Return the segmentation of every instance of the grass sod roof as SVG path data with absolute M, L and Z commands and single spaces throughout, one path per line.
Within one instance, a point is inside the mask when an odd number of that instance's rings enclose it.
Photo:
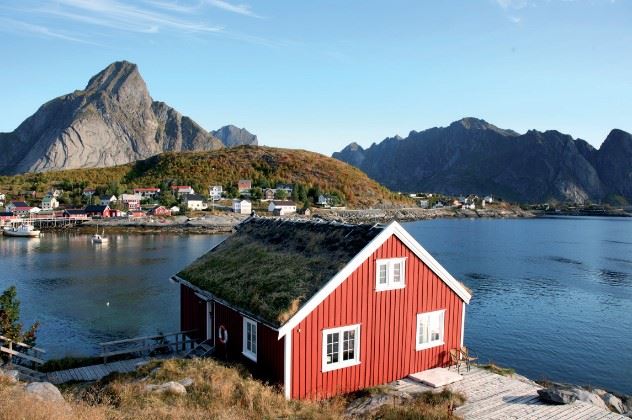
M 304 303 L 314 295 L 375 237 L 381 232 L 382 228 L 370 225 L 350 225 L 335 223 L 287 220 L 255 217 L 248 219 L 238 226 L 234 234 L 179 273 L 179 277 L 236 307 L 274 326 L 280 326 L 293 316 Z

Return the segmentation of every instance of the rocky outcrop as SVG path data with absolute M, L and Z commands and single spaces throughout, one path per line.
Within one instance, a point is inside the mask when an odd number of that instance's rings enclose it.
M 217 130 L 209 132 L 211 135 L 219 139 L 227 147 L 235 147 L 245 145 L 258 146 L 258 141 L 257 136 L 249 132 L 244 128 L 239 128 L 233 125 L 227 125 Z
M 474 193 L 480 195 L 492 194 L 508 200 L 533 203 L 554 200 L 582 203 L 605 199 L 614 193 L 623 196 L 632 202 L 632 137 L 623 131 L 614 130 L 598 151 L 585 141 L 556 131 L 530 131 L 521 135 L 514 131 L 499 128 L 480 119 L 464 118 L 445 127 L 429 129 L 421 132 L 413 131 L 405 138 L 393 137 L 364 149 L 354 142 L 332 156 L 351 164 L 366 172 L 369 176 L 393 190 L 409 192 L 437 192 L 453 195 Z
M 64 402 L 64 398 L 58 388 L 54 385 L 48 382 L 33 382 L 28 384 L 24 388 L 25 392 L 32 395 L 38 399 L 43 401 Z
M 193 121 L 162 102 L 153 101 L 135 64 L 122 61 L 112 64 L 90 79 L 85 89 L 53 99 L 40 107 L 35 114 L 28 118 L 12 133 L 0 133 L 0 174 L 9 174 L 46 171 L 62 169 L 104 167 L 127 163 L 168 151 L 211 150 L 224 147 L 222 143 Z

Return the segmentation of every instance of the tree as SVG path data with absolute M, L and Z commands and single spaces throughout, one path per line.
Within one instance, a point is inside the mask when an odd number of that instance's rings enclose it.
M 275 194 L 275 198 L 280 199 L 278 200 L 283 200 L 287 198 L 287 191 L 282 189 L 278 189 Z
M 261 188 L 257 187 L 250 189 L 251 198 L 254 200 L 259 201 L 263 197 L 263 193 Z
M 171 207 L 175 205 L 177 201 L 175 196 L 174 195 L 170 190 L 166 189 L 163 193 L 161 189 L 160 200 L 160 204 L 167 207 Z
M 0 295 L 0 334 L 9 338 L 15 341 L 21 341 L 31 346 L 35 345 L 37 329 L 39 328 L 39 322 L 35 322 L 29 329 L 23 332 L 23 325 L 19 322 L 20 314 L 20 303 L 17 299 L 17 290 L 15 286 L 11 286 Z

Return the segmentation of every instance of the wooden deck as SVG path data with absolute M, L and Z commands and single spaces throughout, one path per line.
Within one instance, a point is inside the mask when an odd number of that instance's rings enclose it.
M 121 361 L 112 362 L 108 363 L 53 372 L 48 373 L 48 381 L 54 384 L 59 384 L 72 381 L 96 381 L 114 372 L 118 372 L 122 373 L 134 371 L 139 363 L 146 362 L 150 360 L 149 356 Z
M 446 386 L 446 388 L 463 393 L 467 398 L 467 402 L 456 410 L 456 414 L 465 419 L 573 419 L 579 420 L 616 419 L 625 419 L 625 417 L 584 402 L 578 401 L 568 405 L 547 405 L 539 401 L 537 391 L 541 387 L 515 378 L 501 376 L 473 366 L 470 372 L 461 369 L 464 379 L 456 383 Z M 413 393 L 426 391 L 431 389 L 411 379 L 406 378 L 392 384 L 398 390 Z

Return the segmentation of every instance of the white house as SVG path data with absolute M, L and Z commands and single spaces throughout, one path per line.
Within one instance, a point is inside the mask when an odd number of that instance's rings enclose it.
M 207 208 L 207 204 L 204 201 L 203 197 L 198 195 L 193 194 L 189 194 L 185 196 L 185 204 L 189 210 L 203 210 Z
M 171 186 L 171 189 L 174 195 L 178 196 L 176 197 L 182 197 L 180 196 L 191 194 L 195 194 L 195 190 L 190 186 Z
M 269 203 L 268 211 L 275 214 L 275 210 L 279 215 L 283 215 L 296 213 L 296 205 L 294 202 L 285 200 L 285 201 L 274 200 Z
M 250 201 L 246 200 L 234 199 L 232 204 L 232 208 L 233 212 L 240 214 L 250 214 L 252 211 L 252 205 Z
M 116 196 L 114 195 L 113 195 L 109 197 L 106 196 L 100 199 L 100 205 L 105 206 L 111 206 L 117 202 L 118 200 Z
M 51 196 L 46 196 L 42 201 L 42 210 L 53 210 L 59 207 L 59 203 L 57 199 L 54 195 L 49 195 Z
M 6 200 L 6 195 L 4 193 L 0 193 L 0 201 L 4 201 L 3 202 Z
M 220 200 L 223 192 L 223 187 L 220 185 L 214 185 L 209 187 L 209 196 L 214 200 Z
M 180 207 L 176 206 L 172 206 L 169 210 L 170 210 L 172 215 L 180 213 Z
M 421 200 L 419 200 L 419 207 L 425 209 L 429 208 L 429 200 L 425 199 Z
M 485 202 L 489 204 L 493 203 L 494 201 L 493 196 L 489 195 L 484 197 L 483 202 Z
M 161 192 L 160 188 L 150 187 L 144 187 L 142 188 L 137 188 L 133 189 L 133 191 L 134 195 L 138 196 L 142 199 L 150 198 L 154 198 L 154 197 Z
M 331 197 L 323 195 L 319 195 L 317 205 L 321 206 L 322 207 L 327 207 L 331 205 Z

